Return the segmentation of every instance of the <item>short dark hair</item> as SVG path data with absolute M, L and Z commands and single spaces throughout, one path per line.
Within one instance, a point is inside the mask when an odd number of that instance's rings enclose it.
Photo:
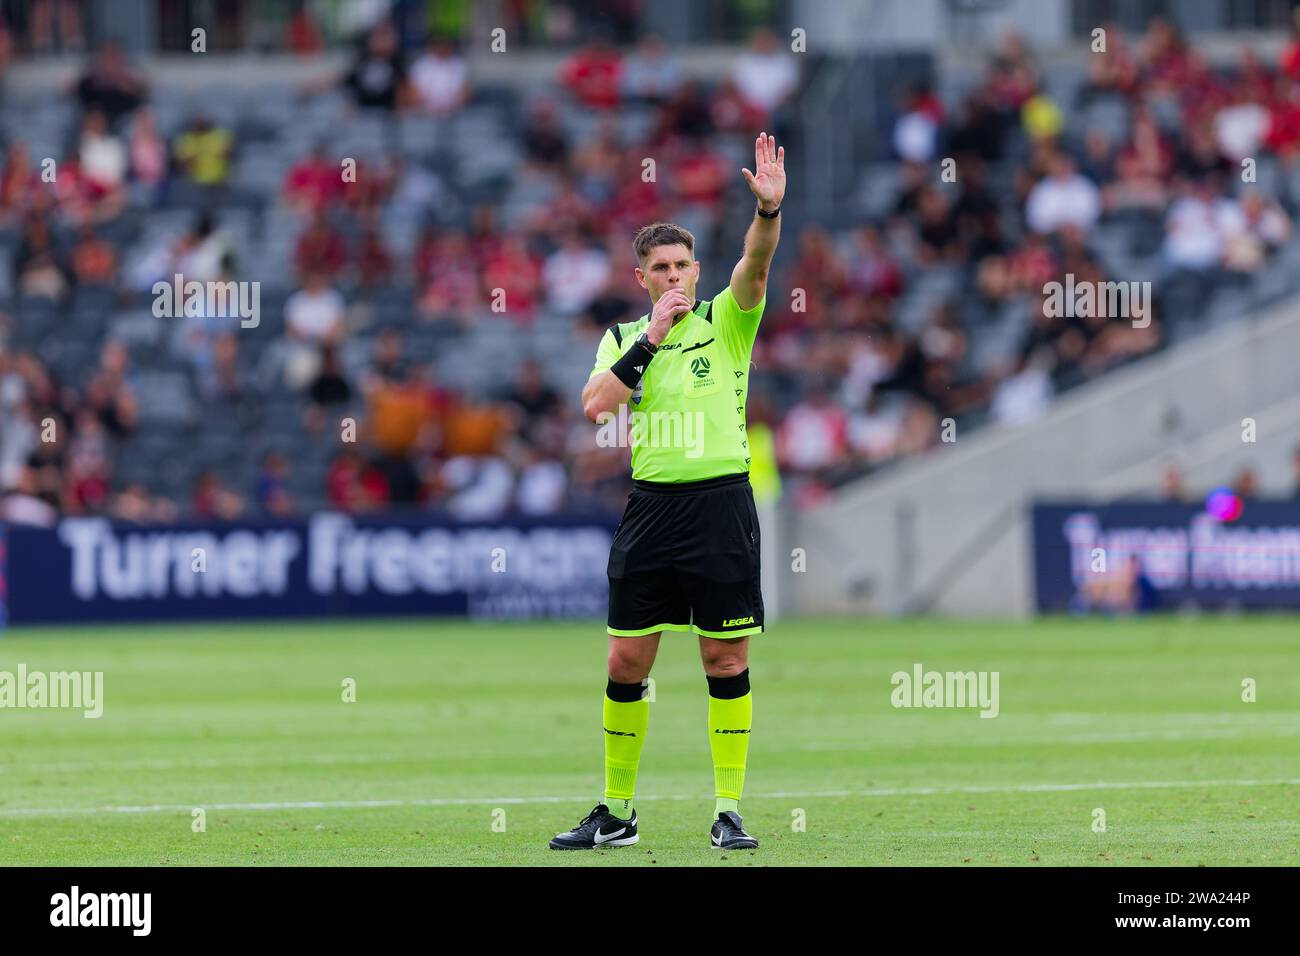
M 643 267 L 653 247 L 664 245 L 684 244 L 693 257 L 694 253 L 695 237 L 687 230 L 674 224 L 665 222 L 656 222 L 642 227 L 634 238 L 634 248 L 639 264 Z

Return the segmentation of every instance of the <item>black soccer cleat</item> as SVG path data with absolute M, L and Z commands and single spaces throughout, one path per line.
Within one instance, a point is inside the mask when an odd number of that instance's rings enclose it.
M 550 849 L 565 850 L 588 850 L 603 846 L 615 847 L 632 845 L 638 843 L 637 820 L 635 809 L 630 820 L 622 820 L 614 816 L 605 804 L 598 804 L 573 830 L 557 834 L 549 843 Z
M 742 819 L 735 811 L 727 811 L 719 814 L 712 826 L 711 833 L 711 844 L 713 848 L 726 850 L 735 849 L 758 849 L 758 841 L 747 833 L 743 828 Z

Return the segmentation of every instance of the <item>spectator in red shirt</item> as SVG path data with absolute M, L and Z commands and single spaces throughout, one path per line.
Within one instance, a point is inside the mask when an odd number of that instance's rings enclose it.
M 701 140 L 687 144 L 675 164 L 675 174 L 672 178 L 679 202 L 704 207 L 715 221 L 721 215 L 724 196 L 731 174 L 730 166 L 717 151 L 711 148 L 709 140 Z
M 505 313 L 519 324 L 532 323 L 540 294 L 541 266 L 539 258 L 531 253 L 525 240 L 521 236 L 511 235 L 500 248 L 489 256 L 484 263 L 482 275 L 483 290 L 490 306 L 496 301 L 497 289 L 502 290 Z
M 82 226 L 78 240 L 72 251 L 71 259 L 75 281 L 79 284 L 109 285 L 113 282 L 117 269 L 117 257 L 114 247 L 96 234 L 89 224 Z
M 1138 90 L 1140 82 L 1140 74 L 1138 62 L 1124 36 L 1121 26 L 1113 21 L 1103 24 L 1107 42 L 1106 54 L 1089 57 L 1089 83 L 1084 92 L 1085 101 L 1111 92 L 1127 97 L 1133 96 Z
M 616 179 L 619 189 L 606 205 L 603 219 L 610 230 L 635 230 L 645 223 L 657 221 L 666 217 L 662 193 L 658 181 L 642 179 L 640 161 L 632 152 L 628 153 L 623 165 L 623 173 Z
M 599 109 L 612 109 L 619 105 L 623 69 L 619 52 L 603 37 L 597 37 L 593 42 L 579 50 L 561 67 L 559 80 L 582 105 Z
M 331 226 L 323 213 L 319 212 L 314 215 L 311 223 L 299 239 L 295 256 L 295 264 L 300 276 L 318 273 L 334 279 L 346 263 L 347 257 L 346 247 L 342 236 Z
M 83 409 L 76 415 L 76 429 L 69 448 L 67 475 L 65 486 L 65 509 L 71 513 L 98 513 L 106 505 L 110 490 L 110 465 L 108 437 L 97 415 L 90 409 Z
M 1234 94 L 1249 102 L 1261 102 L 1267 100 L 1273 88 L 1273 76 L 1267 65 L 1260 60 L 1254 49 L 1245 46 L 1241 52 L 1238 68 L 1233 86 Z
M 991 103 L 998 109 L 1010 112 L 1018 112 L 1025 102 L 1033 96 L 1039 86 L 1039 70 L 1021 35 L 1013 30 L 1004 34 L 990 64 L 986 81 L 986 92 Z
M 284 203 L 295 210 L 314 213 L 326 208 L 338 199 L 342 191 L 342 167 L 340 163 L 332 163 L 328 156 L 324 144 L 320 143 L 315 146 L 310 154 L 293 165 L 286 176 L 282 190 Z
M 286 44 L 288 49 L 295 54 L 301 56 L 318 54 L 324 50 L 324 42 L 306 3 L 301 3 L 291 18 L 286 31 Z
M 597 231 L 597 227 L 603 224 L 602 219 L 593 203 L 586 198 L 573 181 L 564 184 L 559 191 L 548 203 L 536 209 L 526 222 L 525 232 L 533 236 L 544 235 L 555 239 L 565 233 L 576 230 L 589 233 Z M 625 182 L 632 173 L 627 167 L 621 167 L 627 170 L 622 178 Z M 640 183 L 639 166 L 634 179 Z
M 420 296 L 419 307 L 426 317 L 452 316 L 464 320 L 474 314 L 482 305 L 479 295 L 479 280 L 470 252 L 469 244 L 465 234 L 456 232 L 444 234 L 431 241 L 433 245 L 423 252 L 421 265 L 428 271 L 423 275 L 424 287 Z
M 356 267 L 358 283 L 363 287 L 370 288 L 383 284 L 391 277 L 393 270 L 392 256 L 372 218 L 364 227 L 358 246 Z
M 1105 188 L 1104 197 L 1108 209 L 1139 208 L 1163 209 L 1168 201 L 1168 183 L 1173 167 L 1175 155 L 1171 146 L 1167 143 L 1154 119 L 1148 111 L 1142 110 L 1134 118 L 1132 139 L 1117 155 L 1115 160 L 1116 180 Z
M 380 164 L 356 159 L 355 177 L 351 176 L 342 185 L 342 197 L 344 205 L 358 215 L 370 214 L 381 208 L 391 193 L 397 180 L 401 160 L 391 158 Z
M 372 511 L 381 508 L 388 502 L 389 496 L 387 481 L 377 469 L 365 463 L 355 448 L 344 448 L 331 464 L 326 477 L 327 496 L 333 507 L 344 512 L 353 513 Z
M 1023 245 L 1010 254 L 1007 261 L 1014 287 L 1026 293 L 1031 293 L 1042 288 L 1044 284 L 1059 276 L 1060 266 L 1052 249 L 1044 236 L 1032 232 L 1025 235 Z
M 1141 55 L 1148 84 L 1176 91 L 1185 79 L 1189 63 L 1189 50 L 1184 39 L 1177 29 L 1166 18 L 1158 17 L 1151 21 L 1141 45 Z
M 200 519 L 230 521 L 238 519 L 244 512 L 244 500 L 240 495 L 225 487 L 218 476 L 211 472 L 205 472 L 198 479 L 191 500 L 191 508 L 195 517 Z
M 349 513 L 359 511 L 362 495 L 360 480 L 361 466 L 360 457 L 354 448 L 346 448 L 334 458 L 329 467 L 326 478 L 326 491 L 329 502 L 335 509 Z
M 855 237 L 857 246 L 854 257 L 847 271 L 849 284 L 856 292 L 868 296 L 892 299 L 901 294 L 903 281 L 901 269 L 889 253 L 878 229 L 873 226 L 864 226 L 858 230 Z
M 1280 65 L 1283 72 L 1294 81 L 1300 81 L 1300 8 L 1294 8 L 1293 13 L 1293 26 L 1291 38 L 1281 54 Z

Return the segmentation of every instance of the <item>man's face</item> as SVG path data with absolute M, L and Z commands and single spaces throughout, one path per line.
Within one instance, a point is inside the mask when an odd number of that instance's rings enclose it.
M 636 268 L 635 273 L 639 284 L 648 291 L 653 304 L 666 292 L 677 287 L 684 291 L 689 301 L 694 302 L 700 266 L 683 243 L 663 245 L 652 248 L 643 267 Z

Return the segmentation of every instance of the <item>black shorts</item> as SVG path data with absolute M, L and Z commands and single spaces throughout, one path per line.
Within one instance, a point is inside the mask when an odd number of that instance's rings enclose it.
M 614 636 L 635 637 L 662 631 L 679 631 L 717 638 L 732 638 L 763 632 L 764 613 L 760 582 L 760 528 L 748 475 L 738 474 L 696 482 L 669 484 L 635 481 L 611 548 L 608 567 L 610 593 L 607 631 Z

